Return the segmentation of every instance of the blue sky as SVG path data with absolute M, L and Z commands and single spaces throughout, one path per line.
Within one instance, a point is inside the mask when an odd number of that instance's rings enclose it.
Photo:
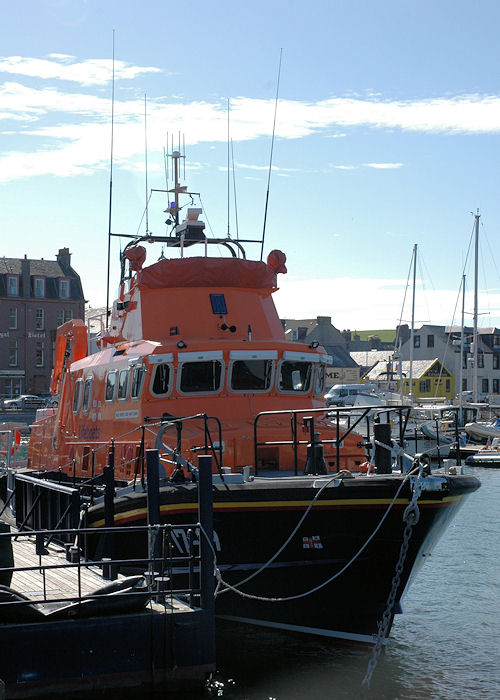
M 258 239 L 262 233 L 279 55 L 283 53 L 264 255 L 276 247 L 286 252 L 288 271 L 275 298 L 280 315 L 297 318 L 328 314 L 339 329 L 394 327 L 400 317 L 410 319 L 408 304 L 402 307 L 413 244 L 417 242 L 419 253 L 416 323 L 459 323 L 458 291 L 477 207 L 480 211 L 480 325 L 500 325 L 499 229 L 500 225 L 500 74 L 499 67 L 500 4 L 485 0 L 473 4 L 459 0 L 318 1 L 314 3 L 275 0 L 246 3 L 217 0 L 184 4 L 152 1 L 43 0 L 0 4 L 0 229 L 3 255 L 53 258 L 60 247 L 69 246 L 87 298 L 95 306 L 105 303 L 109 186 L 112 40 L 115 31 L 115 116 L 112 229 L 117 233 L 145 232 L 141 218 L 145 204 L 144 99 L 147 95 L 148 186 L 164 188 L 163 150 L 168 133 L 184 133 L 187 159 L 186 185 L 201 193 L 206 215 L 216 237 L 227 233 L 227 104 L 229 99 L 239 236 Z M 165 199 L 156 194 L 149 207 L 149 229 L 163 235 Z M 234 196 L 231 190 L 230 232 L 237 237 Z M 471 260 L 466 266 L 468 292 L 473 288 Z M 113 245 L 112 269 L 118 271 L 118 244 Z M 260 246 L 248 246 L 248 257 L 260 257 Z M 160 251 L 148 250 L 148 263 L 156 261 Z M 465 310 L 473 311 L 469 292 Z

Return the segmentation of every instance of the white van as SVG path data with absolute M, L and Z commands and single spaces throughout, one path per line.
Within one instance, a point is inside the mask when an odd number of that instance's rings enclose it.
M 332 405 L 339 406 L 365 405 L 369 405 L 373 404 L 378 405 L 382 403 L 376 387 L 370 384 L 336 384 L 324 396 L 327 407 Z

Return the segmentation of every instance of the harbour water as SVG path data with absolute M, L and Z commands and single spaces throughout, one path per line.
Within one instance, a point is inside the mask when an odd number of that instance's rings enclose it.
M 389 643 L 376 668 L 369 691 L 362 690 L 361 684 L 370 656 L 370 650 L 244 627 L 225 626 L 219 629 L 218 650 L 218 671 L 210 687 L 196 697 L 221 697 L 227 700 L 305 700 L 311 698 L 376 698 L 391 700 L 423 700 L 428 698 L 443 700 L 498 700 L 500 693 L 500 470 L 477 469 L 469 470 L 481 479 L 482 487 L 470 496 L 419 573 L 403 603 L 404 614 L 396 617 Z
M 189 693 L 173 693 L 166 697 L 187 700 L 308 700 L 312 698 L 348 700 L 362 698 L 375 700 L 499 700 L 500 689 L 500 470 L 475 468 L 469 470 L 481 479 L 482 487 L 470 496 L 419 573 L 403 603 L 404 614 L 396 617 L 389 642 L 376 667 L 369 691 L 361 686 L 371 654 L 371 649 L 336 644 L 326 641 L 226 623 L 218 628 L 218 670 L 208 687 Z M 136 690 L 131 697 L 140 700 L 152 700 L 166 695 L 144 695 Z M 106 694 L 106 699 L 126 697 L 120 694 Z

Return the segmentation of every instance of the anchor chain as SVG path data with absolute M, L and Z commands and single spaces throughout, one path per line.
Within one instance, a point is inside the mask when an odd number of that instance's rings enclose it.
M 418 505 L 418 499 L 422 490 L 422 467 L 420 467 L 419 473 L 413 484 L 413 494 L 411 499 L 403 514 L 403 520 L 406 524 L 403 534 L 403 537 L 398 560 L 395 568 L 395 572 L 392 582 L 391 588 L 382 617 L 378 625 L 377 637 L 372 652 L 365 676 L 362 682 L 362 686 L 369 688 L 372 676 L 377 664 L 383 646 L 383 642 L 387 634 L 390 625 L 391 617 L 399 587 L 410 540 L 413 532 L 413 528 L 418 522 L 420 515 Z

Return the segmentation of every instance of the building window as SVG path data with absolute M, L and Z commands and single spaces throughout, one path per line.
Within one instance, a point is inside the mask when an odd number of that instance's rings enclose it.
M 36 330 L 43 330 L 44 328 L 44 310 L 42 309 L 36 309 L 35 316 L 35 326 Z
M 487 394 L 489 391 L 489 382 L 488 378 L 483 378 L 482 381 L 482 393 Z
M 17 340 L 11 340 L 9 343 L 9 367 L 16 367 L 18 364 L 18 344 Z
M 415 335 L 413 340 L 413 344 L 414 348 L 420 348 L 420 337 L 419 335 Z
M 498 354 L 493 354 L 493 369 L 500 369 L 500 355 Z
M 492 380 L 492 390 L 494 394 L 496 394 L 500 393 L 499 389 L 499 385 L 500 381 L 498 378 Z
M 57 312 L 57 326 L 61 326 L 64 323 L 68 321 L 73 319 L 73 311 L 70 309 L 58 309 Z
M 45 278 L 39 277 L 35 277 L 34 280 L 34 296 L 37 298 L 41 298 L 45 297 Z
M 425 391 L 425 381 L 420 381 L 419 384 L 419 389 L 420 393 L 424 393 Z
M 445 388 L 445 393 L 450 393 L 451 385 L 450 379 L 446 379 Z
M 18 325 L 18 312 L 17 308 L 13 307 L 12 306 L 9 310 L 9 329 L 17 329 Z
M 479 352 L 477 356 L 478 362 L 478 368 L 484 368 L 484 356 L 483 352 Z
M 68 299 L 70 295 L 69 293 L 70 291 L 70 283 L 68 279 L 60 279 L 59 282 L 59 297 L 63 299 Z
M 41 341 L 37 341 L 35 345 L 35 357 L 36 361 L 35 363 L 37 367 L 43 367 L 44 365 L 44 343 Z
M 19 279 L 17 275 L 7 275 L 7 292 L 8 296 L 19 296 Z
M 467 380 L 468 379 L 464 378 L 462 380 L 462 391 L 466 391 L 467 389 Z
M 433 348 L 434 346 L 434 335 L 427 335 L 427 347 L 429 348 Z

